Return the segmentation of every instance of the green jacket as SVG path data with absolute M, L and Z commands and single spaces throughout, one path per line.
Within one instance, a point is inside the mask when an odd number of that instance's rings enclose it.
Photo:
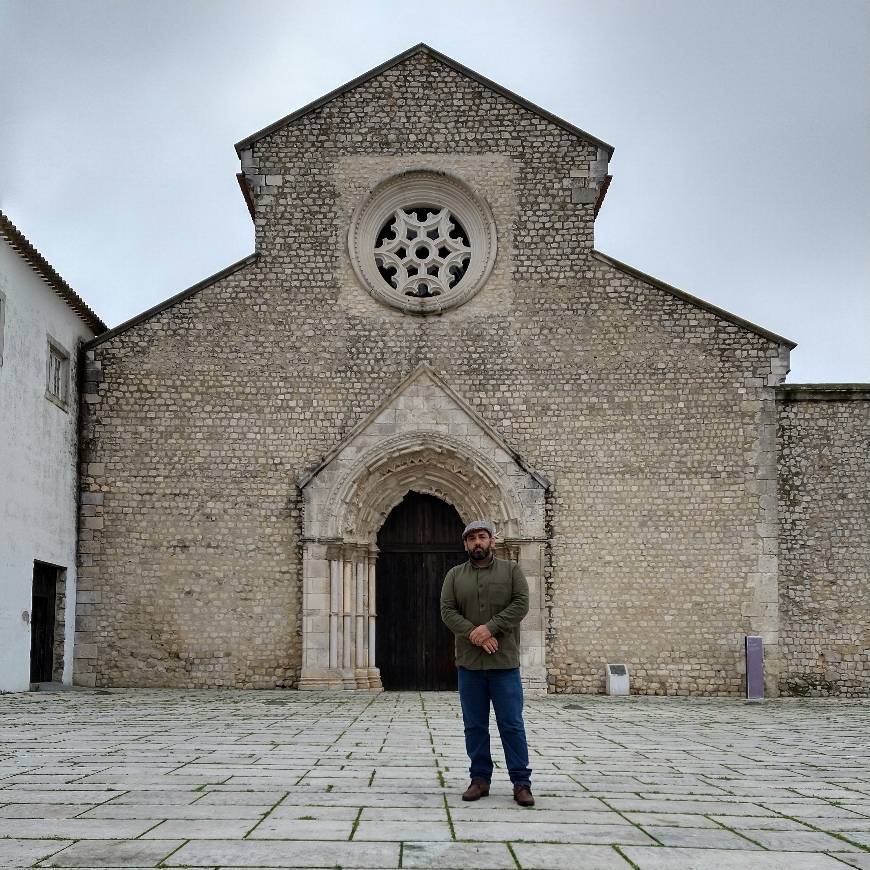
M 491 564 L 483 568 L 475 568 L 469 560 L 453 568 L 447 573 L 442 587 L 440 606 L 442 620 L 455 635 L 456 665 L 475 670 L 484 669 L 502 669 L 519 667 L 520 625 L 529 608 L 528 584 L 518 564 L 494 557 Z M 491 655 L 470 642 L 468 634 L 483 623 L 496 638 L 500 648 Z

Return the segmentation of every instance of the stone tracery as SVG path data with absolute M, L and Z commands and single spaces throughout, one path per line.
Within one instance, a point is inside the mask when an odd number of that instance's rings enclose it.
M 496 238 L 495 223 L 488 205 L 464 183 L 441 172 L 417 170 L 403 173 L 383 182 L 357 207 L 348 230 L 348 250 L 351 264 L 360 282 L 375 299 L 411 314 L 436 314 L 466 302 L 481 288 L 491 272 L 496 256 Z
M 397 208 L 381 229 L 374 251 L 380 274 L 395 288 L 406 295 L 421 298 L 437 296 L 449 290 L 465 275 L 472 254 L 466 232 L 457 218 L 445 207 L 424 205 L 419 207 L 409 206 Z

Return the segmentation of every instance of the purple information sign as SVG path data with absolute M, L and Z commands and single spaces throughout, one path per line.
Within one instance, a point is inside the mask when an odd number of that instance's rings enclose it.
M 745 636 L 746 671 L 746 697 L 750 700 L 762 700 L 764 696 L 763 640 L 761 636 Z

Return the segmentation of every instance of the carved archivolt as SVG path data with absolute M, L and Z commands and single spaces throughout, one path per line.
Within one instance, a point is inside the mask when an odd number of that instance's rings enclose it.
M 325 504 L 325 518 L 329 522 L 329 538 L 362 543 L 372 542 L 388 514 L 411 490 L 436 496 L 454 506 L 465 522 L 485 515 L 495 522 L 501 537 L 522 535 L 523 522 L 521 501 L 500 467 L 487 457 L 440 433 L 418 431 L 382 441 L 376 450 L 360 458 L 341 478 L 331 490 Z

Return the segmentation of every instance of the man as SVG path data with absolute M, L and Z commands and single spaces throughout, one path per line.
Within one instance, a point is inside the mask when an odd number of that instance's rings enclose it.
M 458 685 L 464 723 L 466 749 L 470 759 L 470 785 L 462 796 L 463 800 L 474 801 L 489 794 L 493 765 L 490 749 L 489 712 L 492 703 L 516 802 L 522 806 L 533 806 L 535 802 L 531 790 L 527 743 L 522 713 L 523 697 L 519 666 L 520 623 L 528 611 L 528 585 L 522 572 L 514 562 L 495 558 L 492 551 L 494 528 L 486 519 L 468 523 L 463 532 L 463 541 L 469 560 L 451 569 L 446 575 L 441 592 L 440 607 L 442 619 L 455 636 Z

